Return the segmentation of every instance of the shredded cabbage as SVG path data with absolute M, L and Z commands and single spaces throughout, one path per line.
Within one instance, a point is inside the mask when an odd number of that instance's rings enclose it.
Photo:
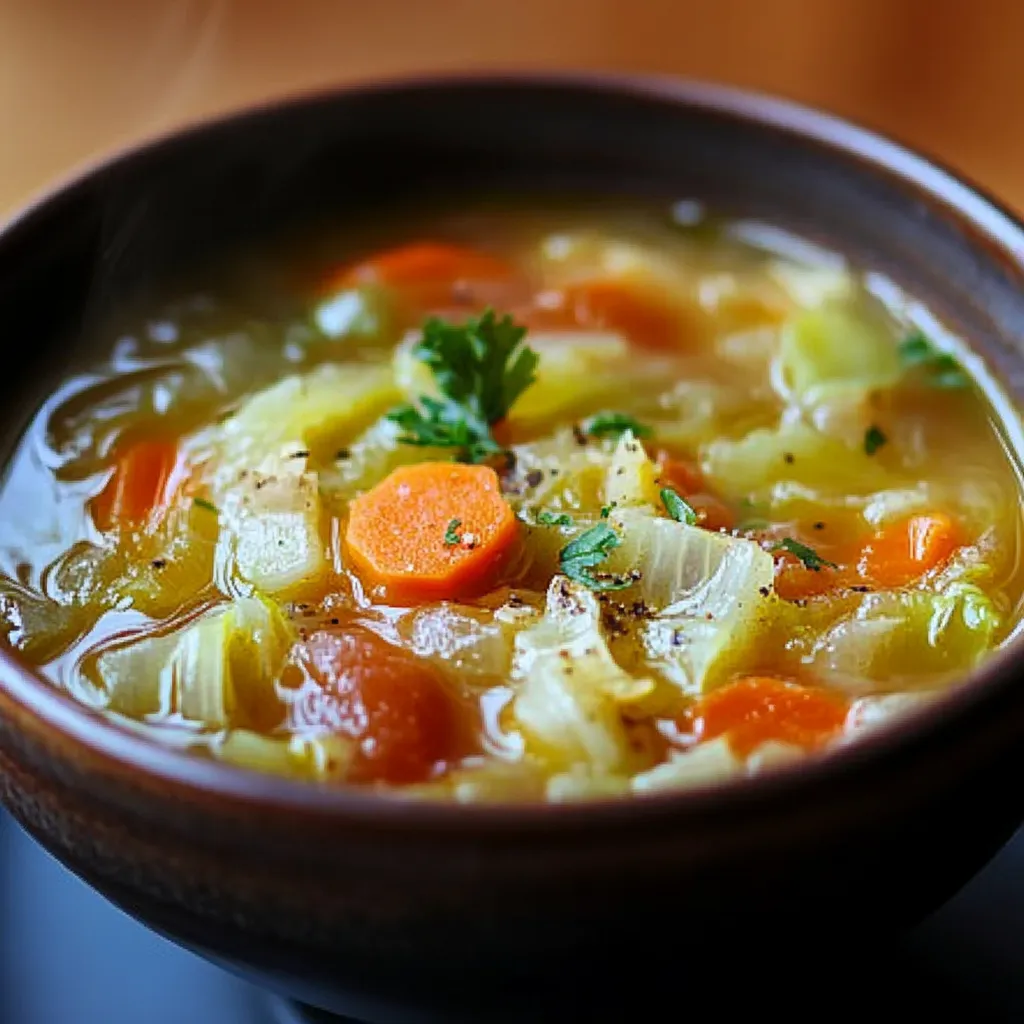
M 599 604 L 593 593 L 563 576 L 555 576 L 548 590 L 546 612 L 541 621 L 517 634 L 511 676 L 517 688 L 512 711 L 527 740 L 527 748 L 556 766 L 587 765 L 600 772 L 613 773 L 635 769 L 637 756 L 630 743 L 620 710 L 650 694 L 655 684 L 649 679 L 631 677 L 613 660 L 601 629 Z
M 813 407 L 836 396 L 852 392 L 863 394 L 890 387 L 899 380 L 901 368 L 890 325 L 871 307 L 870 311 L 864 307 L 865 297 L 859 297 L 861 303 L 856 307 L 844 301 L 830 301 L 800 312 L 783 328 L 779 360 L 779 372 L 785 391 L 803 405 Z
M 264 736 L 246 729 L 232 729 L 211 746 L 211 752 L 219 759 L 237 766 L 274 775 L 317 781 L 343 779 L 355 753 L 355 743 L 350 739 L 332 734 L 312 736 Z
M 104 648 L 85 672 L 94 676 L 110 710 L 135 718 L 176 715 L 214 729 L 264 718 L 268 702 L 276 706 L 275 681 L 294 638 L 293 629 L 276 604 L 260 597 L 244 597 L 210 611 L 169 633 L 145 635 Z M 244 687 L 236 685 L 236 680 L 244 681 Z
M 626 572 L 635 568 L 642 574 L 635 591 L 654 615 L 640 627 L 648 665 L 687 693 L 703 692 L 720 684 L 749 658 L 773 615 L 776 602 L 773 591 L 774 563 L 771 555 L 754 542 L 706 530 L 634 510 L 612 511 L 609 521 L 620 531 L 622 542 L 605 564 L 609 572 Z
M 248 398 L 235 413 L 197 439 L 192 461 L 205 467 L 204 475 L 216 503 L 238 485 L 241 474 L 258 466 L 266 457 L 280 452 L 283 445 L 297 441 L 319 465 L 331 462 L 340 449 L 402 398 L 394 383 L 390 367 L 385 364 L 322 364 L 308 374 L 290 376 Z
M 723 493 L 747 496 L 753 500 L 784 501 L 792 497 L 820 500 L 866 495 L 895 487 L 898 483 L 879 461 L 865 453 L 859 436 L 855 447 L 836 439 L 801 421 L 784 422 L 774 429 L 759 428 L 738 441 L 720 440 L 709 444 L 703 451 L 702 468 L 709 481 Z
M 952 582 L 940 592 L 921 590 L 887 591 L 864 595 L 856 610 L 840 619 L 817 640 L 807 660 L 815 672 L 844 687 L 873 689 L 880 684 L 895 686 L 913 683 L 915 679 L 959 675 L 973 668 L 992 647 L 1002 619 L 991 597 L 978 587 L 966 582 Z

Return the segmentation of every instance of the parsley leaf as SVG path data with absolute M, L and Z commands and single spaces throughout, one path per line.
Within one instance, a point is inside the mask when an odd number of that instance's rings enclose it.
M 493 437 L 489 428 L 505 418 L 515 401 L 536 379 L 537 353 L 523 343 L 527 329 L 515 324 L 509 314 L 500 318 L 489 308 L 480 317 L 468 318 L 464 324 L 452 324 L 435 317 L 425 322 L 421 339 L 413 350 L 414 356 L 430 368 L 442 398 L 420 397 L 417 404 L 400 407 L 388 414 L 388 418 L 403 428 L 400 441 L 408 444 L 454 448 L 462 461 L 479 462 L 504 451 Z
M 945 389 L 962 389 L 969 386 L 969 378 L 955 357 L 949 353 L 938 350 L 930 340 L 920 330 L 916 330 L 903 339 L 899 346 L 899 355 L 901 363 L 905 369 L 919 367 L 927 374 L 929 383 L 938 388 Z
M 864 449 L 866 454 L 870 456 L 874 454 L 880 448 L 887 443 L 887 437 L 879 427 L 872 425 L 866 431 L 864 437 Z
M 621 590 L 632 585 L 635 581 L 633 577 L 608 574 L 593 575 L 589 570 L 603 561 L 621 544 L 621 539 L 615 530 L 605 522 L 601 522 L 577 537 L 560 551 L 560 570 L 571 579 L 595 591 Z
M 784 550 L 796 556 L 808 570 L 819 571 L 824 567 L 838 569 L 838 565 L 820 556 L 811 548 L 791 538 L 786 538 L 774 544 L 770 551 Z
M 565 513 L 555 513 L 543 510 L 537 513 L 537 522 L 542 525 L 559 526 L 571 525 L 573 521 L 572 517 Z
M 660 490 L 660 495 L 667 512 L 673 520 L 693 526 L 698 523 L 699 518 L 693 507 L 672 488 L 667 487 Z
M 615 412 L 603 412 L 594 415 L 584 422 L 582 426 L 584 433 L 590 436 L 600 438 L 617 438 L 627 431 L 631 431 L 636 437 L 648 437 L 653 433 L 652 429 L 626 414 Z
M 444 545 L 450 547 L 457 545 L 461 542 L 461 538 L 457 531 L 462 524 L 460 519 L 454 518 L 447 525 L 444 537 Z
M 219 515 L 219 508 L 207 499 L 197 497 L 193 499 L 193 504 L 196 506 L 205 510 Z

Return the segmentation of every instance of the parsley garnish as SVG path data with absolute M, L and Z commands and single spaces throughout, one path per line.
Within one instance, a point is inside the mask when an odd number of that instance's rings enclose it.
M 196 506 L 205 510 L 219 515 L 219 510 L 216 505 L 204 498 L 197 497 L 193 499 L 193 504 Z
M 634 418 L 626 414 L 614 412 L 602 412 L 591 417 L 582 425 L 584 433 L 590 436 L 600 438 L 617 438 L 629 430 L 637 437 L 649 437 L 653 432 L 651 428 L 642 424 Z
M 673 520 L 693 526 L 697 524 L 699 518 L 693 507 L 672 488 L 667 487 L 660 490 L 660 495 L 667 512 Z
M 428 319 L 423 328 L 423 337 L 413 350 L 416 357 L 431 369 L 442 398 L 420 397 L 418 403 L 393 410 L 387 417 L 403 428 L 402 442 L 415 445 L 454 448 L 461 461 L 480 462 L 504 450 L 493 438 L 490 428 L 505 418 L 515 401 L 534 382 L 538 358 L 537 353 L 522 343 L 527 330 L 515 324 L 509 315 L 498 318 L 490 308 L 478 318 L 471 318 L 461 325 L 447 323 L 437 318 Z
M 607 519 L 616 503 L 614 502 L 607 505 L 602 506 L 600 510 L 600 519 Z
M 786 538 L 774 544 L 770 551 L 785 550 L 797 557 L 808 570 L 819 571 L 824 567 L 838 569 L 838 565 L 822 557 L 811 548 L 791 538 Z
M 949 353 L 938 350 L 928 338 L 920 330 L 916 330 L 903 339 L 899 346 L 900 361 L 905 369 L 920 367 L 926 372 L 929 382 L 935 387 L 945 389 L 961 389 L 969 386 L 969 378 L 955 357 Z
M 887 443 L 887 436 L 876 426 L 872 425 L 866 431 L 864 437 L 864 449 L 867 455 L 871 456 L 880 448 Z
M 571 525 L 573 521 L 571 516 L 565 513 L 555 513 L 543 510 L 537 513 L 537 521 L 539 524 L 553 526 L 562 526 Z
M 449 547 L 457 545 L 461 542 L 461 538 L 457 531 L 462 524 L 460 519 L 454 518 L 447 525 L 444 537 L 444 544 Z
M 635 581 L 632 576 L 606 574 L 594 575 L 589 570 L 603 561 L 621 544 L 621 538 L 608 523 L 602 522 L 586 531 L 563 548 L 560 553 L 560 570 L 571 579 L 595 591 L 620 590 L 632 585 Z

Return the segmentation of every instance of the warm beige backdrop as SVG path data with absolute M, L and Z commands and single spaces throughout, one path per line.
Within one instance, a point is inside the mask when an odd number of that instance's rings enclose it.
M 410 70 L 480 67 L 578 67 L 671 72 L 766 89 L 858 118 L 937 153 L 1024 210 L 1024 0 L 6 0 L 0 0 L 0 214 L 17 204 L 74 165 L 123 141 L 187 119 L 283 92 Z

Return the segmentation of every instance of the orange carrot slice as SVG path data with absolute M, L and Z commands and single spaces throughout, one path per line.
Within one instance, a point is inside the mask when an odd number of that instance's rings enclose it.
M 747 756 L 764 742 L 775 741 L 797 746 L 809 751 L 821 747 L 842 729 L 848 709 L 848 701 L 839 694 L 820 688 L 803 686 L 793 682 L 769 676 L 743 677 L 710 693 L 697 703 L 692 713 L 695 732 L 702 741 L 725 735 L 737 756 Z
M 658 467 L 659 484 L 675 489 L 697 513 L 699 525 L 708 530 L 731 530 L 736 524 L 735 512 L 708 488 L 698 467 L 692 463 L 674 456 L 667 449 L 658 449 L 653 457 Z
M 91 500 L 90 509 L 94 521 L 99 530 L 110 531 L 123 527 L 140 528 L 158 521 L 169 505 L 177 481 L 178 451 L 176 442 L 164 439 L 144 439 L 133 443 L 122 452 L 118 458 L 112 474 L 101 492 Z
M 472 288 L 475 292 L 481 285 L 505 285 L 515 279 L 516 275 L 513 267 L 503 259 L 485 252 L 454 244 L 433 242 L 415 242 L 382 252 L 354 265 L 346 266 L 329 276 L 322 287 L 325 293 L 367 286 L 378 286 L 398 291 L 405 300 L 420 310 L 440 309 L 459 304 L 459 290 Z M 488 301 L 497 297 L 488 293 L 481 298 Z
M 858 570 L 863 578 L 878 586 L 895 587 L 906 585 L 946 561 L 963 542 L 961 530 L 951 517 L 943 513 L 930 513 L 911 516 L 886 526 L 879 530 L 862 550 L 858 564 Z
M 616 278 L 604 277 L 570 283 L 557 289 L 545 291 L 538 296 L 532 308 L 518 311 L 520 320 L 529 328 L 537 330 L 562 330 L 574 328 L 589 330 L 607 330 L 621 333 L 637 346 L 655 349 L 671 349 L 680 347 L 694 328 L 692 317 L 669 295 L 652 286 Z
M 470 717 L 432 664 L 392 645 L 364 628 L 354 626 L 342 629 L 315 631 L 292 652 L 292 664 L 319 688 L 323 697 L 309 706 L 315 709 L 316 720 L 303 719 L 302 725 L 326 729 L 357 741 L 356 754 L 349 773 L 350 782 L 404 784 L 427 781 L 439 765 L 470 753 Z
M 352 502 L 344 546 L 353 567 L 368 587 L 379 590 L 387 601 L 406 604 L 481 595 L 494 587 L 518 535 L 518 522 L 501 493 L 498 476 L 490 466 L 449 463 L 423 463 L 396 469 L 378 485 Z

